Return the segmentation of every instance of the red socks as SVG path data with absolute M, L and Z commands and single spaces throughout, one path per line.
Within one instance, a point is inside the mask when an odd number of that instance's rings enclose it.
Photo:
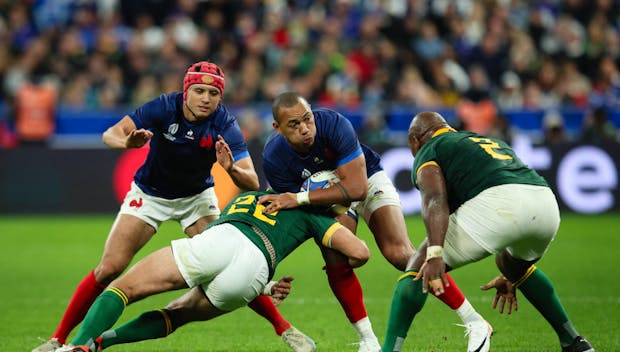
M 106 286 L 100 284 L 95 280 L 94 270 L 87 275 L 77 287 L 69 303 L 61 321 L 52 336 L 52 338 L 57 338 L 60 343 L 64 344 L 71 330 L 81 322 L 94 301 L 105 288 Z
M 271 298 L 272 297 L 260 295 L 247 305 L 257 313 L 268 320 L 273 326 L 277 335 L 281 336 L 283 332 L 290 328 L 291 324 L 286 320 L 284 318 L 277 309 Z
M 331 266 L 325 266 L 329 284 L 333 292 L 340 303 L 346 315 L 351 323 L 355 323 L 363 318 L 368 317 L 363 300 L 363 293 L 360 283 L 351 266 L 347 263 L 341 263 Z
M 449 287 L 444 286 L 444 293 L 436 297 L 447 305 L 454 310 L 458 309 L 462 305 L 465 300 L 463 293 L 451 277 L 450 275 L 446 274 L 447 279 L 450 285 Z M 434 291 L 429 289 L 430 293 L 434 294 Z

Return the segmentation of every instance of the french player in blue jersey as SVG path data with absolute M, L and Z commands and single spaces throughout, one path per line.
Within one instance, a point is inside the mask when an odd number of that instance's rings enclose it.
M 279 193 L 261 197 L 260 201 L 267 205 L 264 212 L 269 213 L 306 204 L 328 205 L 335 204 L 351 204 L 351 209 L 362 217 L 375 237 L 376 242 L 384 257 L 399 270 L 405 271 L 408 261 L 415 251 L 409 239 L 398 195 L 391 181 L 381 168 L 379 155 L 365 145 L 360 144 L 352 124 L 342 115 L 330 109 L 312 109 L 309 103 L 296 92 L 287 92 L 278 96 L 272 104 L 274 134 L 268 139 L 263 152 L 263 168 L 270 186 Z M 360 351 L 377 351 L 381 348 L 373 331 L 363 301 L 363 293 L 359 282 L 352 269 L 341 255 L 326 248 L 321 248 L 326 264 L 326 271 L 331 288 L 360 337 Z M 470 346 L 480 346 L 489 334 L 488 323 L 477 313 L 452 279 L 448 276 L 449 285 L 437 296 L 458 314 L 468 329 Z M 330 188 L 299 192 L 300 186 L 307 177 L 320 170 L 335 170 L 340 180 Z M 415 276 L 412 272 L 405 272 L 399 279 L 394 298 L 405 304 Z M 357 216 L 339 216 L 339 221 L 355 232 L 357 224 Z M 400 335 L 400 322 L 389 321 L 388 334 Z
M 106 241 L 101 261 L 78 285 L 59 325 L 48 341 L 33 350 L 39 352 L 52 351 L 64 343 L 71 330 L 82 321 L 91 304 L 110 282 L 119 276 L 127 267 L 136 253 L 153 237 L 161 223 L 168 220 L 176 220 L 190 238 L 196 235 L 220 215 L 211 169 L 217 161 L 227 172 L 237 186 L 243 190 L 259 190 L 259 180 L 236 119 L 221 102 L 226 81 L 222 69 L 213 63 L 203 61 L 192 64 L 185 73 L 182 92 L 163 94 L 141 106 L 104 132 L 102 141 L 112 149 L 140 148 L 149 143 L 150 148 L 147 158 L 136 174 Z M 269 297 L 260 297 L 249 305 L 273 324 L 278 335 L 288 332 L 283 338 L 292 333 L 304 336 L 282 317 Z M 180 305 L 192 301 L 192 297 L 204 294 L 199 290 L 190 290 L 187 294 L 170 305 Z

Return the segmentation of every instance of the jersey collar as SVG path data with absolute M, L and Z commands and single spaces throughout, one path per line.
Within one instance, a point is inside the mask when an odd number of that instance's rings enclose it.
M 457 131 L 453 128 L 449 127 L 444 127 L 446 128 L 442 128 L 434 132 L 431 138 L 433 138 L 439 135 L 449 132 L 455 132 Z

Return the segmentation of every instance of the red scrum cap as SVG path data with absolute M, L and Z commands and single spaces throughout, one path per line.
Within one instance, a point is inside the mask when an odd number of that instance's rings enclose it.
M 196 84 L 204 84 L 212 86 L 218 89 L 221 95 L 223 95 L 225 84 L 224 72 L 220 67 L 213 63 L 205 61 L 201 61 L 191 65 L 186 72 L 183 82 L 183 98 L 185 102 L 187 98 L 187 92 L 190 86 Z

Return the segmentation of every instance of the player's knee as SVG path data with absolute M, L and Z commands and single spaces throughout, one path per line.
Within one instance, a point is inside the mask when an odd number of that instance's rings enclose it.
M 518 280 L 526 274 L 529 269 L 536 261 L 527 261 L 515 258 L 510 255 L 507 250 L 504 250 L 496 255 L 496 264 L 501 273 L 512 282 L 514 282 Z
M 96 280 L 101 284 L 106 285 L 113 281 L 115 279 L 119 277 L 122 272 L 127 268 L 127 264 L 123 263 L 119 263 L 108 260 L 103 260 L 96 268 L 94 272 Z
M 410 258 L 414 255 L 414 251 L 412 247 L 407 244 L 399 244 L 397 245 L 391 245 L 382 247 L 381 251 L 384 257 L 395 267 L 401 271 L 404 271 Z

